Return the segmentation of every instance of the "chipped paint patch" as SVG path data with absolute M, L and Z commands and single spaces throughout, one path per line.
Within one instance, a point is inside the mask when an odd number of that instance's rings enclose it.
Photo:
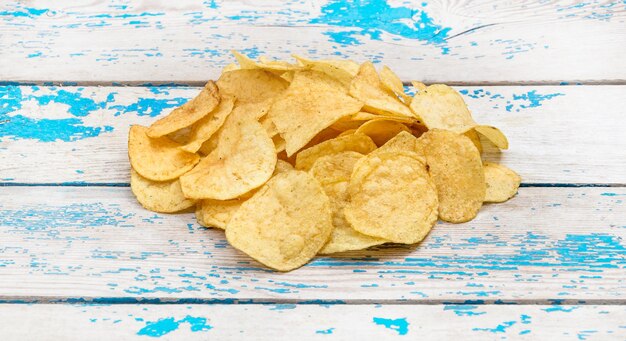
M 394 330 L 400 335 L 406 335 L 409 331 L 408 327 L 410 322 L 407 322 L 406 318 L 388 319 L 387 318 L 373 317 L 373 322 L 378 325 L 381 325 L 388 329 Z
M 203 317 L 195 317 L 188 315 L 184 318 L 176 321 L 174 317 L 163 318 L 153 322 L 148 321 L 145 326 L 137 332 L 137 335 L 143 335 L 151 337 L 160 337 L 176 330 L 180 327 L 180 324 L 185 323 L 189 324 L 189 327 L 192 332 L 200 332 L 207 331 L 213 328 L 213 326 L 207 324 L 207 319 Z

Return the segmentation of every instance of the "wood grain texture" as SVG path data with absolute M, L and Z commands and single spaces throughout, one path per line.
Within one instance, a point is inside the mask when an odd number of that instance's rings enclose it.
M 0 159 L 0 181 L 11 183 L 128 183 L 129 171 L 127 152 L 127 133 L 131 124 L 148 125 L 197 94 L 198 88 L 176 87 L 66 87 L 0 86 Z M 458 87 L 478 122 L 498 126 L 509 136 L 511 149 L 500 152 L 493 148 L 487 148 L 484 156 L 488 160 L 503 163 L 519 173 L 525 183 L 593 183 L 626 184 L 626 133 L 626 120 L 622 119 L 626 98 L 626 86 L 489 86 L 485 87 Z
M 4 340 L 83 340 L 87 334 L 90 340 L 133 339 L 145 339 L 149 337 L 164 339 L 204 340 L 208 339 L 231 340 L 251 339 L 258 340 L 325 340 L 331 338 L 335 340 L 415 339 L 426 340 L 459 339 L 468 340 L 503 339 L 529 340 L 546 339 L 571 340 L 620 340 L 626 337 L 626 308 L 622 306 L 501 306 L 453 305 L 430 306 L 378 305 L 345 306 L 341 305 L 107 305 L 6 305 L 0 305 L 0 324 Z
M 389 65 L 405 80 L 419 79 L 428 82 L 483 83 L 549 82 L 625 82 L 626 78 L 626 24 L 626 8 L 622 1 L 516 1 L 502 2 L 490 0 L 468 1 L 391 1 L 381 0 L 359 1 L 335 0 L 326 1 L 288 0 L 256 1 L 188 0 L 172 2 L 167 0 L 125 2 L 114 0 L 84 2 L 79 5 L 70 0 L 56 1 L 32 0 L 28 1 L 4 1 L 0 6 L 0 48 L 3 52 L 0 73 L 4 81 L 72 81 L 105 83 L 116 82 L 202 82 L 217 75 L 221 67 L 232 61 L 229 50 L 238 49 L 254 57 L 262 54 L 285 59 L 294 53 L 319 57 L 345 57 L 360 60 L 369 59 Z
M 416 246 L 382 246 L 371 250 L 318 258 L 303 268 L 287 273 L 270 271 L 228 245 L 222 231 L 202 228 L 195 221 L 193 214 L 165 215 L 146 211 L 138 205 L 128 188 L 81 187 L 0 187 L 0 301 L 79 302 L 85 300 L 99 302 L 135 302 L 144 300 L 160 302 L 248 302 L 417 303 L 466 302 L 483 303 L 506 302 L 529 303 L 623 303 L 626 281 L 623 275 L 626 268 L 626 188 L 521 188 L 519 194 L 507 203 L 485 206 L 475 220 L 465 224 L 438 224 L 424 242 Z

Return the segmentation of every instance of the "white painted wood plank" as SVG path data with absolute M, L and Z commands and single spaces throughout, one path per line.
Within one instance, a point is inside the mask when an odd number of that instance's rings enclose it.
M 29 81 L 89 81 L 93 82 L 130 81 L 146 82 L 163 81 L 198 82 L 215 77 L 221 68 L 232 60 L 228 51 L 236 48 L 254 56 L 263 55 L 286 58 L 293 53 L 322 57 L 349 57 L 359 60 L 370 59 L 390 65 L 405 80 L 417 79 L 429 82 L 576 82 L 622 82 L 626 80 L 626 42 L 625 7 L 621 1 L 515 1 L 503 2 L 491 0 L 467 1 L 391 1 L 380 0 L 363 3 L 344 0 L 314 1 L 305 0 L 233 1 L 214 0 L 201 2 L 192 0 L 122 2 L 115 0 L 93 1 L 79 5 L 70 0 L 57 1 L 33 0 L 26 2 L 4 1 L 0 6 L 0 48 L 3 52 L 0 73 L 2 80 Z
M 0 160 L 0 181 L 18 183 L 109 182 L 128 183 L 127 132 L 131 124 L 150 124 L 196 94 L 200 89 L 180 87 L 68 87 L 0 86 Z M 485 154 L 486 159 L 503 163 L 520 173 L 525 183 L 601 183 L 626 184 L 626 132 L 626 122 L 623 118 L 626 101 L 626 86 L 489 86 L 485 87 L 459 87 L 478 122 L 495 125 L 502 129 L 510 139 L 511 149 L 501 152 L 488 148 Z
M 394 305 L 147 305 L 18 305 L 2 304 L 0 308 L 0 334 L 4 340 L 84 340 L 86 335 L 92 340 L 161 338 L 168 339 L 204 340 L 208 339 L 231 340 L 251 339 L 258 340 L 322 340 L 326 339 L 343 340 L 409 339 L 432 340 L 453 339 L 474 340 L 497 339 L 544 340 L 548 339 L 567 340 L 620 340 L 626 338 L 626 307 L 613 305 L 580 306 L 442 305 L 424 306 Z
M 287 273 L 270 271 L 228 245 L 222 230 L 208 230 L 197 225 L 192 214 L 166 215 L 146 211 L 136 203 L 128 188 L 73 187 L 0 187 L 0 300 L 79 302 L 84 299 L 102 303 L 115 298 L 128 303 L 149 299 L 159 302 L 336 302 L 341 303 L 448 302 L 589 303 L 623 302 L 626 289 L 624 271 L 626 267 L 626 188 L 521 188 L 519 194 L 507 203 L 485 206 L 474 221 L 464 224 L 438 224 L 424 242 L 416 246 L 384 246 L 369 250 L 319 258 L 303 268 Z

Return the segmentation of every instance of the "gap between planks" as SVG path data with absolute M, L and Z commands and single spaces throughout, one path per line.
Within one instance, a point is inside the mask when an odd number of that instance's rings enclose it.
M 620 299 L 527 299 L 512 300 L 490 299 L 450 299 L 414 300 L 408 299 L 403 301 L 391 299 L 387 300 L 349 299 L 338 300 L 334 299 L 320 299 L 310 300 L 287 298 L 264 299 L 252 298 L 184 298 L 174 298 L 122 297 L 79 297 L 57 296 L 0 296 L 0 304 L 91 304 L 114 305 L 136 304 L 157 305 L 209 304 L 232 305 L 277 305 L 284 304 L 333 306 L 338 305 L 413 305 L 418 306 L 427 305 L 502 305 L 530 306 L 543 305 L 626 305 L 626 298 Z

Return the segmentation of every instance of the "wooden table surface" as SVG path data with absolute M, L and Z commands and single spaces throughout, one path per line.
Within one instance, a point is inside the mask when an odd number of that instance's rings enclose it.
M 227 339 L 453 339 L 519 339 L 626 340 L 626 3 L 622 1 L 464 1 L 306 0 L 228 1 L 23 0 L 0 3 L 0 340 L 39 340 L 160 338 Z M 350 58 L 390 66 L 404 81 L 447 82 L 460 90 L 477 120 L 498 126 L 508 135 L 512 146 L 508 151 L 485 150 L 484 158 L 504 164 L 519 172 L 524 180 L 517 196 L 504 204 L 486 205 L 475 220 L 464 224 L 439 224 L 419 246 L 387 246 L 319 258 L 303 268 L 287 273 L 271 272 L 228 245 L 222 231 L 202 229 L 191 214 L 173 215 L 157 214 L 142 209 L 130 193 L 126 141 L 129 124 L 148 124 L 195 95 L 202 83 L 219 75 L 221 67 L 233 61 L 231 48 L 255 56 L 287 58 L 294 52 L 316 58 Z

